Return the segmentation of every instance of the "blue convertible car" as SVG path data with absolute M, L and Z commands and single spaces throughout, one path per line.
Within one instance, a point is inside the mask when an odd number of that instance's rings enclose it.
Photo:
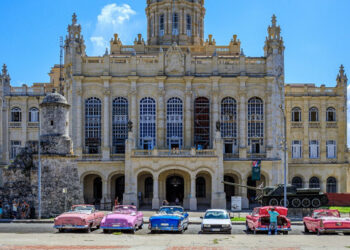
M 153 233 L 159 231 L 171 231 L 182 232 L 188 228 L 189 221 L 188 214 L 189 213 L 186 213 L 182 207 L 178 206 L 164 206 L 159 209 L 159 210 L 156 215 L 150 217 L 149 222 L 149 228 L 152 234 Z

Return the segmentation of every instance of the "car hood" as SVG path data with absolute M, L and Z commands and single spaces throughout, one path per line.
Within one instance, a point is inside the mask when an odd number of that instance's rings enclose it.
M 157 215 L 152 215 L 154 216 L 150 217 L 150 220 L 157 219 L 183 219 L 184 217 L 183 215 L 179 214 L 155 214 Z
M 321 218 L 323 222 L 350 222 L 350 218 L 346 218 L 334 217 L 321 217 L 320 220 Z
M 80 218 L 85 218 L 89 216 L 90 214 L 83 213 L 71 212 L 67 212 L 65 213 L 64 213 L 60 215 L 57 217 L 55 218 L 73 218 L 71 217 Z
M 202 224 L 218 225 L 231 224 L 231 223 L 230 219 L 203 219 Z
M 106 215 L 106 219 L 108 220 L 109 219 L 121 219 L 132 220 L 136 218 L 136 215 L 126 214 L 111 213 L 111 214 Z

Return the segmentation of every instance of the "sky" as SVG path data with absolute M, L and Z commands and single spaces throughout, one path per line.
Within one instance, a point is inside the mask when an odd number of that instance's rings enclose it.
M 263 48 L 268 26 L 271 22 L 271 16 L 275 14 L 285 42 L 285 83 L 314 83 L 318 85 L 335 86 L 337 73 L 341 64 L 350 72 L 350 20 L 348 16 L 350 8 L 350 0 L 205 0 L 206 15 L 205 20 L 205 37 L 212 33 L 218 45 L 228 45 L 233 34 L 237 34 L 244 52 L 248 56 L 263 56 Z M 89 56 L 103 55 L 114 33 L 118 33 L 124 44 L 132 44 L 138 33 L 142 33 L 146 41 L 146 19 L 145 14 L 146 0 L 62 0 L 58 1 L 48 0 L 0 0 L 1 11 L 0 22 L 1 37 L 0 42 L 0 64 L 6 63 L 11 77 L 13 86 L 19 86 L 24 83 L 30 85 L 34 82 L 49 82 L 48 72 L 53 65 L 59 63 L 59 37 L 67 35 L 67 26 L 71 21 L 72 12 L 76 12 L 87 47 L 86 51 Z

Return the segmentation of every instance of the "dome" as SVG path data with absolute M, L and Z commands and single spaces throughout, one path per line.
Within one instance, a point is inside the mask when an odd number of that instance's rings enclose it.
M 53 91 L 53 92 L 46 95 L 41 104 L 54 104 L 56 103 L 68 105 L 66 98 L 62 95 L 56 92 L 55 88 Z

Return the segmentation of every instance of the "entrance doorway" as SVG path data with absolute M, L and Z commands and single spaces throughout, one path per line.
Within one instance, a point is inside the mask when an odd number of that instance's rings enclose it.
M 184 198 L 184 179 L 180 176 L 174 175 L 169 177 L 168 177 L 166 181 L 166 198 L 169 203 L 173 203 L 173 205 L 178 197 L 179 203 L 183 204 L 182 203 Z
M 259 204 L 258 201 L 255 200 L 257 196 L 257 191 L 252 189 L 247 189 L 247 197 L 249 201 L 250 207 L 254 207 Z M 266 184 L 265 179 L 266 178 L 262 175 L 261 174 L 260 181 L 252 180 L 252 176 L 249 176 L 247 179 L 247 186 L 257 187 L 263 183 L 264 187 Z
M 115 181 L 115 199 L 118 198 L 118 202 L 121 204 L 122 204 L 123 196 L 125 189 L 125 177 L 123 176 L 118 177 Z
M 92 202 L 96 205 L 101 203 L 100 202 L 102 198 L 102 179 L 100 177 L 96 177 L 93 182 L 93 194 L 94 202 Z

